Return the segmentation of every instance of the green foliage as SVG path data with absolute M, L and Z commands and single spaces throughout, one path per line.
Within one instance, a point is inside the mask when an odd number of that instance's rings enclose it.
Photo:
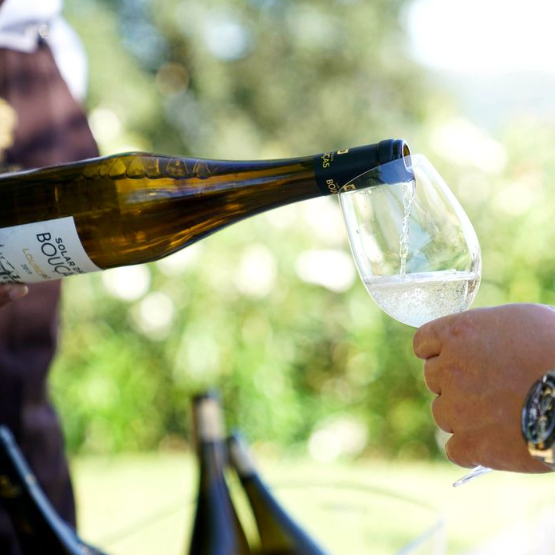
M 217 385 L 223 392 L 229 425 L 240 426 L 251 440 L 278 447 L 300 445 L 310 439 L 312 449 L 318 450 L 318 437 L 329 451 L 334 440 L 353 438 L 355 448 L 338 448 L 337 454 L 360 454 L 362 449 L 374 456 L 424 457 L 438 452 L 420 363 L 411 352 L 413 330 L 386 317 L 373 304 L 355 273 L 337 204 L 331 199 L 321 199 L 262 215 L 229 228 L 163 262 L 133 269 L 127 274 L 115 271 L 67 280 L 65 287 L 61 349 L 53 371 L 52 390 L 63 419 L 70 450 L 85 452 L 107 452 L 179 445 L 188 434 L 189 397 L 200 389 Z M 555 200 L 547 185 L 555 169 L 550 155 L 555 135 L 536 122 L 516 122 L 493 150 L 506 161 L 492 169 L 459 156 L 436 133 L 457 115 L 449 100 L 431 87 L 407 54 L 407 45 L 399 19 L 403 2 L 388 0 L 179 0 L 96 2 L 71 0 L 66 13 L 82 35 L 90 57 L 91 83 L 88 103 L 92 125 L 104 154 L 136 148 L 217 158 L 256 158 L 296 156 L 402 136 L 433 159 L 461 200 L 477 228 L 484 254 L 484 278 L 478 304 L 528 300 L 553 303 L 554 256 L 545 246 L 553 243 Z

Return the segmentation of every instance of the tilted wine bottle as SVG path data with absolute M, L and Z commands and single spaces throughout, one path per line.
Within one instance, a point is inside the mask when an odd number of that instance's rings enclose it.
M 57 513 L 38 484 L 36 478 L 26 462 L 11 433 L 6 426 L 0 426 L 0 505 L 4 507 L 9 516 L 16 534 L 22 555 L 102 555 L 101 551 L 83 542 L 76 533 Z
M 198 496 L 189 552 L 190 555 L 247 555 L 251 553 L 248 542 L 234 507 L 225 479 L 224 471 L 228 460 L 221 407 L 217 393 L 212 391 L 195 397 L 193 401 L 193 420 L 196 439 L 196 446 L 199 465 L 199 477 Z
M 409 155 L 409 149 L 403 140 L 386 140 L 377 144 L 293 159 L 257 161 L 221 161 L 161 156 L 145 153 L 128 153 L 0 176 L 0 283 L 45 281 L 100 270 L 158 260 L 224 227 L 261 212 L 323 195 L 335 194 L 354 178 L 371 169 Z
M 285 510 L 262 480 L 249 453 L 244 439 L 239 434 L 233 434 L 228 440 L 229 454 L 231 462 L 237 473 L 250 503 L 256 522 L 260 538 L 261 548 L 259 555 L 326 555 L 325 551 L 309 535 Z

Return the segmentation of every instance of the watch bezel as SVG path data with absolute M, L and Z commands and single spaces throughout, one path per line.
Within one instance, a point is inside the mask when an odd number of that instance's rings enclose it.
M 555 369 L 547 372 L 541 379 L 534 383 L 527 396 L 522 412 L 521 426 L 523 435 L 527 443 L 531 455 L 542 460 L 549 458 L 552 465 L 554 452 L 548 455 L 548 451 L 553 448 L 555 441 Z

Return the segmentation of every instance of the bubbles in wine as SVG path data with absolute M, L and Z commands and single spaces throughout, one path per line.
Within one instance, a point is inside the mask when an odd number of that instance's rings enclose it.
M 363 278 L 366 288 L 376 303 L 388 314 L 399 321 L 412 326 L 418 327 L 427 322 L 446 315 L 464 311 L 471 305 L 478 288 L 480 277 L 478 273 L 447 270 L 448 271 L 427 272 L 388 276 L 368 276 Z

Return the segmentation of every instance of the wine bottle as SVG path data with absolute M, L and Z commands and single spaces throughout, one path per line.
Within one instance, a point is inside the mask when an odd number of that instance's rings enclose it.
M 38 484 L 35 477 L 7 427 L 0 425 L 0 504 L 7 511 L 16 534 L 22 555 L 102 555 L 101 551 L 83 542 L 76 533 L 57 513 Z
M 284 509 L 267 487 L 257 471 L 243 438 L 237 434 L 233 434 L 228 440 L 229 453 L 231 462 L 237 473 L 250 503 L 259 533 L 261 546 L 260 555 L 325 555 L 326 553 L 302 528 Z
M 193 419 L 199 468 L 199 477 L 198 496 L 189 552 L 190 555 L 246 555 L 251 553 L 248 542 L 234 507 L 225 479 L 224 471 L 227 463 L 227 455 L 221 407 L 217 393 L 211 391 L 193 398 Z
M 260 161 L 221 161 L 160 156 L 146 153 L 128 153 L 0 176 L 0 283 L 19 282 L 28 283 L 60 278 L 94 271 L 158 260 L 216 231 L 250 216 L 291 203 L 338 192 L 348 182 L 368 170 L 408 155 L 409 149 L 403 140 L 386 140 L 376 144 L 301 158 Z

